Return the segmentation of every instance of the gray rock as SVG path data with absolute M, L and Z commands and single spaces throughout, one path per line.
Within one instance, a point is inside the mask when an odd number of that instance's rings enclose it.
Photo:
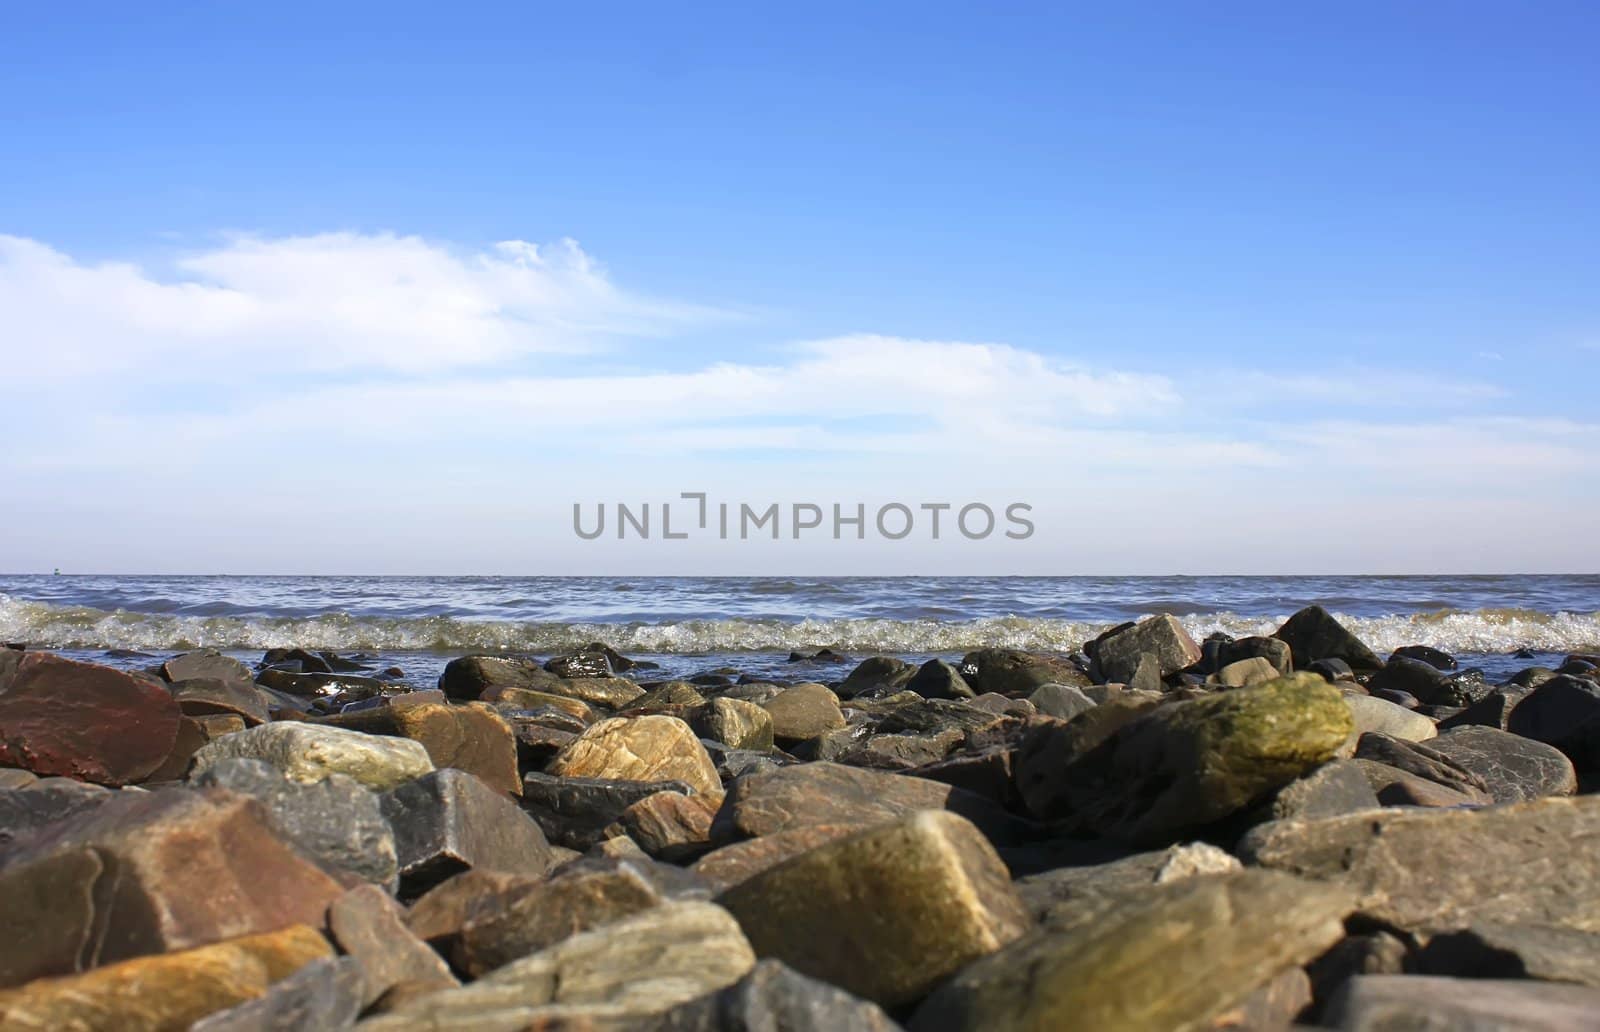
M 1239 860 L 1207 843 L 1191 843 L 1162 850 L 1142 852 L 1101 863 L 1060 867 L 1017 879 L 1015 887 L 1024 904 L 1039 922 L 1053 917 L 1057 924 L 1076 923 L 1076 919 L 1063 919 L 1069 911 L 1090 909 L 1097 914 L 1104 900 L 1117 898 L 1190 877 L 1209 874 L 1227 874 L 1242 869 Z
M 845 679 L 839 688 L 840 698 L 851 699 L 864 695 L 896 690 L 902 687 L 915 675 L 917 668 L 897 658 L 884 656 L 875 656 L 862 661 Z
M 1192 665 L 1201 659 L 1201 650 L 1174 616 L 1165 614 L 1148 618 L 1135 625 L 1114 630 L 1093 643 L 1092 655 L 1097 679 L 1103 682 L 1131 683 L 1145 654 L 1154 655 L 1158 677 L 1164 678 Z
M 974 699 L 977 694 L 955 667 L 939 659 L 930 659 L 921 666 L 910 680 L 906 682 L 905 688 L 926 698 L 949 699 Z
M 1553 985 L 1539 982 L 1398 975 L 1368 975 L 1349 979 L 1330 1001 L 1320 1021 L 1323 1026 L 1347 1032 L 1405 1032 L 1409 1030 L 1464 1032 L 1573 1032 L 1594 1027 L 1594 1016 L 1600 1012 L 1600 990 L 1583 986 Z
M 1250 657 L 1229 663 L 1207 677 L 1207 683 L 1229 688 L 1241 687 L 1274 679 L 1283 674 L 1270 659 L 1263 657 Z
M 1464 726 L 1448 730 L 1428 744 L 1432 750 L 1452 760 L 1481 779 L 1496 803 L 1517 802 L 1549 796 L 1565 796 L 1577 792 L 1577 778 L 1572 762 L 1558 748 L 1487 726 Z
M 393 889 L 398 883 L 398 864 L 394 832 L 381 810 L 378 797 L 353 779 L 337 773 L 311 785 L 288 780 L 278 769 L 262 760 L 231 758 L 219 761 L 192 779 L 198 787 L 218 787 L 257 799 L 265 810 L 270 827 L 305 853 L 330 866 L 351 872 L 363 879 Z
M 161 668 L 162 675 L 167 681 L 175 683 L 199 679 L 209 679 L 248 684 L 253 681 L 251 671 L 244 663 L 223 655 L 215 650 L 207 649 L 187 653 L 166 661 Z
M 1086 695 L 1080 687 L 1051 683 L 1039 687 L 1029 698 L 1040 714 L 1064 720 L 1070 720 L 1082 713 L 1094 708 L 1098 704 Z
M 403 984 L 428 984 L 442 988 L 457 985 L 457 981 L 439 955 L 409 930 L 405 922 L 405 912 L 390 896 L 372 885 L 352 889 L 329 907 L 328 924 L 331 936 L 342 952 L 359 960 L 362 977 L 361 1006 L 369 1006 L 395 986 Z
M 619 821 L 629 807 L 659 792 L 670 791 L 690 795 L 695 792 L 691 785 L 680 781 L 653 782 L 557 776 L 535 772 L 525 774 L 520 806 L 536 822 L 550 841 L 572 849 L 587 850 L 606 837 L 606 831 Z
M 1433 937 L 1421 952 L 1417 962 L 1423 973 L 1475 978 L 1530 978 L 1600 987 L 1600 934 L 1559 927 L 1539 925 L 1479 923 L 1466 930 Z
M 335 1030 L 353 1027 L 362 1007 L 360 963 L 349 956 L 315 960 L 270 986 L 264 995 L 203 1018 L 190 1026 L 190 1032 L 297 1032 L 304 1029 Z
M 381 799 L 382 810 L 394 829 L 404 896 L 414 896 L 456 872 L 469 868 L 542 874 L 557 860 L 538 824 L 511 801 L 466 772 L 446 768 L 387 792 Z
M 996 693 L 1013 697 L 1028 695 L 1045 685 L 1053 683 L 1086 688 L 1091 682 L 1086 673 L 1066 656 L 1025 652 L 1011 649 L 989 648 L 966 653 L 958 669 L 965 680 L 979 693 Z
M 1600 685 L 1585 679 L 1568 675 L 1560 675 L 1543 683 L 1518 701 L 1508 716 L 1505 729 L 1515 734 L 1557 747 L 1571 758 L 1579 769 L 1586 770 L 1600 766 Z
M 1376 762 L 1441 785 L 1476 803 L 1488 803 L 1493 801 L 1484 780 L 1449 756 L 1434 749 L 1430 743 L 1406 742 L 1373 731 L 1360 736 L 1355 753 L 1355 759 Z
M 1455 679 L 1426 662 L 1397 655 L 1389 660 L 1367 683 L 1368 690 L 1374 692 L 1383 690 L 1404 692 L 1429 705 L 1467 706 L 1473 701 L 1466 684 Z
M 1357 671 L 1376 671 L 1383 666 L 1382 661 L 1363 643 L 1322 607 L 1311 606 L 1294 613 L 1272 636 L 1290 645 L 1297 669 L 1306 667 L 1312 662 L 1325 659 L 1340 659 Z
M 1345 701 L 1354 716 L 1356 733 L 1379 732 L 1392 738 L 1410 741 L 1425 741 L 1433 738 L 1439 733 L 1436 724 L 1426 716 L 1380 698 L 1360 695 L 1347 695 Z
M 1280 675 L 1287 675 L 1294 670 L 1292 652 L 1287 643 L 1277 638 L 1262 636 L 1253 636 L 1219 643 L 1216 656 L 1216 668 L 1220 669 L 1243 660 L 1260 658 L 1269 661 Z
M 267 722 L 269 715 L 265 696 L 248 680 L 226 680 L 214 678 L 198 678 L 172 683 L 171 689 L 182 713 L 193 716 L 232 714 L 242 717 L 247 725 L 252 726 Z
M 36 779 L 25 787 L 0 791 L 0 864 L 15 844 L 25 843 L 35 832 L 52 827 L 75 815 L 95 808 L 112 798 L 115 794 L 107 788 L 63 778 Z M 12 650 L 0 650 L 1 656 Z
M 1270 814 L 1272 820 L 1297 819 L 1314 820 L 1377 809 L 1381 805 L 1365 773 L 1359 765 L 1350 761 L 1335 760 L 1292 782 L 1279 791 L 1272 803 Z
M 827 983 L 804 976 L 775 959 L 760 960 L 747 976 L 728 988 L 680 1006 L 638 1027 L 637 1032 L 899 1032 L 900 1027 L 879 1007 Z
M 439 687 L 449 698 L 464 701 L 476 701 L 492 688 L 503 688 L 551 692 L 551 685 L 559 685 L 561 678 L 545 670 L 535 661 L 519 658 L 477 655 L 461 657 L 450 662 L 440 676 Z

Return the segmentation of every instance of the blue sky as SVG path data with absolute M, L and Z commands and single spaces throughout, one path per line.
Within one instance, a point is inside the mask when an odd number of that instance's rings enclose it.
M 0 472 L 23 500 L 0 517 L 0 568 L 258 572 L 1223 572 L 1593 570 L 1592 513 L 1600 497 L 1600 240 L 1599 15 L 1591 4 L 1439 4 L 1146 4 L 1118 13 L 1086 6 L 764 5 L 144 5 L 13 6 L 0 15 L 0 354 L 27 390 L 0 412 Z M 779 543 L 768 548 L 575 541 L 568 529 L 572 501 L 658 499 L 701 487 L 750 500 L 1027 499 L 1041 512 L 1038 535 L 1017 545 Z

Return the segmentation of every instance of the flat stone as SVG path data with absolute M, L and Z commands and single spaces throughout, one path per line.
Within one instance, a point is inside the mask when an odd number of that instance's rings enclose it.
M 1328 659 L 1341 660 L 1357 671 L 1375 671 L 1385 665 L 1371 650 L 1321 606 L 1309 606 L 1292 615 L 1272 636 L 1290 645 L 1296 669 L 1303 669 L 1313 662 Z
M 93 912 L 80 955 L 102 964 L 146 954 L 178 950 L 297 924 L 321 925 L 328 904 L 348 887 L 345 881 L 311 861 L 272 832 L 261 806 L 248 797 L 213 789 L 118 793 L 98 807 L 36 834 L 8 860 L 7 871 L 38 863 L 48 863 L 89 848 L 98 854 L 105 870 L 92 888 Z
M 797 827 L 724 846 L 699 858 L 689 869 L 707 880 L 718 892 L 731 888 L 774 866 L 835 839 L 846 837 L 863 829 L 862 824 L 818 824 Z
M 1600 932 L 1600 801 L 1600 797 L 1578 796 L 1475 809 L 1420 809 L 1386 810 L 1316 821 L 1279 821 L 1259 826 L 1246 835 L 1235 850 L 1246 862 L 1316 878 L 1337 878 L 1356 889 L 1362 912 L 1395 928 L 1415 932 L 1452 931 L 1482 922 L 1547 924 Z
M 649 687 L 645 694 L 628 705 L 630 713 L 658 711 L 675 712 L 684 708 L 694 708 L 704 706 L 707 700 L 694 685 L 680 681 L 670 681 Z
M 46 653 L 20 653 L 8 688 L 0 697 L 0 766 L 19 767 L 40 775 L 56 775 L 109 785 L 123 785 L 141 780 L 161 767 L 172 752 L 179 729 L 179 706 L 164 686 L 113 669 L 69 660 Z
M 397 706 L 392 704 L 320 719 L 319 725 L 334 726 L 375 735 L 392 735 L 416 741 L 424 747 L 435 769 L 454 768 L 470 772 L 497 790 L 519 796 L 521 789 L 516 737 L 510 724 L 491 706 L 481 703 L 450 705 L 436 702 L 404 703 Z
M 1427 780 L 1461 794 L 1470 802 L 1483 804 L 1493 801 L 1483 779 L 1446 755 L 1435 750 L 1429 744 L 1403 741 L 1370 731 L 1360 737 L 1355 754 L 1356 759 L 1376 762 Z
M 312 962 L 332 956 L 327 941 L 311 927 L 293 925 L 276 931 L 157 956 L 135 958 L 68 977 L 43 979 L 0 993 L 0 1027 L 20 1030 L 97 1029 L 139 1032 L 186 1028 L 203 1017 L 263 995 L 271 985 Z
M 793 968 L 880 1004 L 905 1004 L 920 998 L 941 980 L 1019 937 L 1027 929 L 1028 916 L 1011 886 L 1009 872 L 983 834 L 965 819 L 942 811 L 929 811 L 826 843 L 752 877 L 722 894 L 718 900 L 737 918 L 758 955 L 778 958 Z
M 1320 1021 L 1323 1026 L 1347 1032 L 1389 1032 L 1413 1029 L 1447 1029 L 1468 1032 L 1567 1032 L 1594 1027 L 1594 1015 L 1600 1012 L 1600 990 L 1585 986 L 1559 985 L 1528 981 L 1508 981 L 1413 975 L 1364 975 L 1349 979 L 1331 998 Z
M 483 701 L 493 705 L 504 715 L 509 711 L 516 712 L 536 712 L 547 709 L 557 710 L 579 722 L 577 728 L 565 727 L 580 734 L 582 729 L 600 718 L 599 711 L 581 700 L 538 691 L 510 688 L 494 688 L 485 692 Z
M 418 1028 L 471 1028 L 475 1030 L 606 1027 L 600 1022 L 619 1022 L 664 1013 L 676 1006 L 734 984 L 754 967 L 755 958 L 736 921 L 724 909 L 705 902 L 670 902 L 570 937 L 547 949 L 507 965 L 468 986 L 410 1001 L 361 1025 L 368 1032 L 411 1032 Z
M 280 836 L 326 866 L 350 872 L 364 880 L 392 888 L 397 884 L 398 864 L 394 832 L 380 808 L 378 797 L 351 778 L 335 773 L 312 785 L 288 780 L 280 770 L 261 760 L 230 758 L 219 761 L 193 780 L 197 786 L 219 788 L 256 799 L 263 806 L 268 826 Z
M 677 718 L 663 715 L 648 715 L 639 717 L 606 719 L 590 727 L 554 759 L 547 772 L 558 777 L 575 777 L 648 782 L 681 781 L 690 785 L 696 792 L 712 796 L 721 795 L 722 783 L 710 758 L 689 725 Z
M 162 676 L 172 684 L 194 680 L 213 680 L 237 683 L 250 684 L 253 680 L 251 671 L 244 663 L 223 655 L 215 650 L 203 649 L 181 655 L 166 661 L 161 668 Z
M 357 1011 L 369 1006 L 395 986 L 404 983 L 423 983 L 447 986 L 459 984 L 442 958 L 407 927 L 404 910 L 388 894 L 374 886 L 366 885 L 352 890 L 334 901 L 328 911 L 328 925 L 332 938 L 343 952 L 358 961 Z
M 1198 662 L 1201 657 L 1201 650 L 1177 619 L 1168 613 L 1148 618 L 1134 625 L 1114 630 L 1092 643 L 1093 670 L 1099 681 L 1126 683 L 1133 681 L 1143 655 L 1154 655 L 1159 678 L 1165 678 Z
M 382 797 L 381 807 L 394 829 L 401 876 L 401 895 L 412 898 L 450 875 L 469 867 L 543 875 L 557 859 L 539 825 L 507 798 L 467 772 L 445 768 L 393 789 Z
M 745 978 L 725 989 L 674 1008 L 650 1022 L 650 1032 L 836 1032 L 900 1032 L 900 1027 L 879 1007 L 824 982 L 801 975 L 778 960 L 760 960 Z
M 696 714 L 690 725 L 702 739 L 712 739 L 732 749 L 766 751 L 774 747 L 774 727 L 772 718 L 766 709 L 757 704 L 738 699 L 718 698 L 712 700 Z
M 272 1030 L 316 1029 L 321 1032 L 352 1027 L 361 1011 L 362 968 L 359 962 L 349 957 L 315 959 L 287 977 L 269 986 L 262 996 L 212 1014 L 191 1025 L 190 1032 L 265 1032 Z
M 774 738 L 781 742 L 796 742 L 814 738 L 828 731 L 845 727 L 846 723 L 836 695 L 823 684 L 805 683 L 786 689 L 763 705 L 772 719 Z
M 1487 794 L 1471 790 L 1464 791 L 1449 787 L 1410 771 L 1394 767 L 1380 762 L 1358 758 L 1352 761 L 1361 769 L 1381 804 L 1386 807 L 1418 807 L 1447 808 L 1484 805 L 1489 802 Z
M 1027 696 L 1046 684 L 1087 687 L 1091 682 L 1087 674 L 1065 656 L 998 648 L 987 648 L 966 653 L 957 669 L 976 691 L 982 693 L 992 692 L 1008 696 Z
M 1343 919 L 1353 907 L 1352 895 L 1342 888 L 1248 869 L 1232 875 L 1187 878 L 1106 900 L 1094 919 L 1043 927 L 959 972 L 919 1007 L 907 1027 L 913 1032 L 1006 1029 L 1197 1029 L 1241 1003 L 1284 971 L 1309 961 L 1344 937 Z
M 839 755 L 837 762 L 846 765 L 893 771 L 908 771 L 942 761 L 965 740 L 966 734 L 958 728 L 951 728 L 931 734 L 883 734 L 871 735 L 856 741 Z
M 1486 726 L 1464 726 L 1448 730 L 1429 743 L 1433 750 L 1455 762 L 1481 779 L 1496 803 L 1518 802 L 1549 796 L 1571 795 L 1577 791 L 1577 777 L 1572 762 L 1558 748 Z
M 260 692 L 250 680 L 226 680 L 215 678 L 196 678 L 172 683 L 171 691 L 183 714 L 193 716 L 229 714 L 240 716 L 248 727 L 268 722 L 269 716 L 267 704 Z
M 524 789 L 520 804 L 525 812 L 536 821 L 550 841 L 572 849 L 587 850 L 608 836 L 628 808 L 642 800 L 665 791 L 687 795 L 695 793 L 693 786 L 681 781 L 643 781 L 557 776 L 530 771 L 524 778 Z
M 619 827 L 650 856 L 670 861 L 679 861 L 706 851 L 709 847 L 711 825 L 715 815 L 717 800 L 698 795 L 688 796 L 674 792 L 658 792 L 629 806 L 618 820 Z
M 1411 741 L 1425 741 L 1435 738 L 1439 731 L 1433 720 L 1424 715 L 1377 697 L 1356 695 L 1348 695 L 1345 700 L 1353 715 L 1356 733 L 1378 732 L 1396 739 Z
M 195 754 L 194 774 L 202 773 L 225 758 L 263 759 L 297 782 L 314 783 L 333 773 L 343 774 L 376 791 L 384 791 L 419 777 L 435 769 L 423 745 L 406 739 L 363 734 L 358 732 L 295 721 L 280 721 L 253 728 L 212 741 Z

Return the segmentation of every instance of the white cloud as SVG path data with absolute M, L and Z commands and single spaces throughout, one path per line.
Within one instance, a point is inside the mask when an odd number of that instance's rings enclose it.
M 84 263 L 34 240 L 0 235 L 0 311 L 5 312 L 6 357 L 11 371 L 33 377 L 74 377 L 127 370 L 150 374 L 195 363 L 219 378 L 240 371 L 391 371 L 414 373 L 499 364 L 533 354 L 590 350 L 617 336 L 650 335 L 719 316 L 709 308 L 658 301 L 620 290 L 573 240 L 542 247 L 520 241 L 503 242 L 485 251 L 461 252 L 414 237 L 334 233 L 285 238 L 235 237 L 216 247 L 181 256 L 170 279 L 125 262 Z

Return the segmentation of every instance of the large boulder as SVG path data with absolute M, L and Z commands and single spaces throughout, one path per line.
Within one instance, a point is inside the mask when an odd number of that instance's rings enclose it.
M 1165 678 L 1198 662 L 1201 657 L 1201 649 L 1176 618 L 1168 613 L 1148 618 L 1136 624 L 1115 629 L 1092 643 L 1093 671 L 1101 682 L 1132 683 L 1145 655 L 1153 656 L 1159 678 Z
M 1476 922 L 1541 923 L 1600 932 L 1600 854 L 1573 845 L 1600 840 L 1600 797 L 1579 796 L 1484 808 L 1384 810 L 1322 820 L 1272 822 L 1252 830 L 1237 849 L 1244 861 L 1314 878 L 1339 879 L 1356 889 L 1363 913 L 1394 928 L 1422 933 L 1462 929 Z
M 334 773 L 341 773 L 376 791 L 386 790 L 419 777 L 435 769 L 423 744 L 406 739 L 363 734 L 359 732 L 296 721 L 281 721 L 248 729 L 213 740 L 196 752 L 193 773 L 199 774 L 225 759 L 240 758 L 261 760 L 271 764 L 292 780 L 312 784 Z
M 881 1004 L 898 1005 L 915 1001 L 948 976 L 1024 934 L 1029 918 L 1013 889 L 1007 869 L 985 837 L 965 819 L 942 811 L 924 811 L 902 820 L 828 842 L 742 882 L 718 899 L 738 920 L 758 955 L 777 958 L 799 971 Z
M 38 980 L 0 994 L 0 1027 L 19 1030 L 87 1029 L 145 1032 L 187 1028 L 201 1018 L 263 995 L 272 984 L 312 962 L 332 956 L 328 942 L 312 928 L 298 925 L 272 932 L 156 956 L 132 959 L 73 976 Z
M 382 797 L 381 807 L 394 829 L 404 896 L 413 896 L 461 870 L 472 868 L 541 874 L 549 870 L 558 859 L 541 830 L 516 804 L 469 773 L 445 768 L 393 789 Z
M 1481 779 L 1496 803 L 1518 802 L 1549 796 L 1567 796 L 1576 792 L 1578 785 L 1573 764 L 1564 753 L 1552 746 L 1487 726 L 1464 726 L 1448 730 L 1428 743 L 1432 750 L 1452 760 Z
M 1313 605 L 1294 613 L 1271 635 L 1289 645 L 1296 668 L 1304 669 L 1316 661 L 1328 659 L 1342 660 L 1356 671 L 1376 671 L 1384 665 L 1377 655 L 1322 607 Z
M 723 786 L 712 761 L 691 728 L 681 719 L 664 715 L 648 715 L 630 718 L 610 718 L 592 726 L 559 753 L 546 770 L 556 776 L 651 782 L 682 781 L 704 795 L 720 795 Z
M 1300 675 L 1160 707 L 1121 727 L 1087 753 L 1062 764 L 1049 810 L 1034 815 L 1046 819 L 1070 818 L 1101 835 L 1136 843 L 1160 844 L 1239 811 L 1335 757 L 1352 732 L 1352 717 L 1339 692 L 1313 675 Z M 1041 793 L 1024 791 L 1031 804 Z M 1037 763 L 1030 770 L 1040 777 Z
M 1000 951 L 965 968 L 923 1003 L 910 1021 L 911 1032 L 981 1032 L 992 1029 L 1200 1029 L 1285 971 L 1309 961 L 1344 937 L 1342 921 L 1352 908 L 1352 896 L 1346 889 L 1259 871 L 1245 871 L 1231 875 L 1192 877 L 1122 895 L 1088 900 Z
M 18 656 L 9 686 L 0 697 L 0 766 L 21 767 L 40 775 L 57 775 L 109 785 L 121 785 L 139 781 L 159 769 L 172 753 L 179 729 L 180 707 L 166 688 L 118 670 L 65 659 L 46 653 L 11 653 Z

